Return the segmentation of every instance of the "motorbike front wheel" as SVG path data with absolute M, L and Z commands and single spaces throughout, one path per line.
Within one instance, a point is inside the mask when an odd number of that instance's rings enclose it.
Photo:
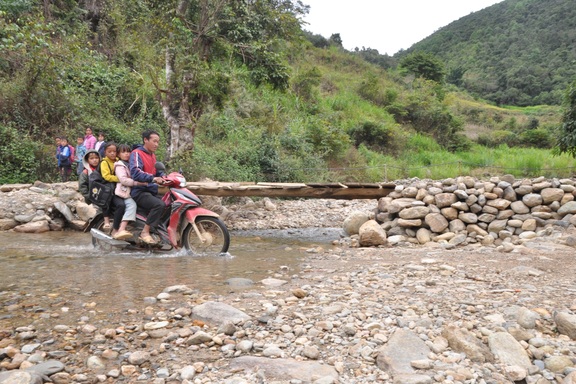
M 92 243 L 95 248 L 100 249 L 106 251 L 111 251 L 114 247 L 108 243 L 102 240 L 100 240 L 92 236 Z M 104 219 L 105 218 L 101 217 L 96 220 L 96 222 L 90 227 L 106 233 L 103 228 L 104 224 Z
M 228 229 L 220 219 L 208 216 L 196 217 L 195 223 L 197 231 L 192 224 L 188 224 L 183 233 L 182 240 L 183 247 L 196 254 L 211 255 L 215 255 L 227 252 L 230 244 L 230 237 Z

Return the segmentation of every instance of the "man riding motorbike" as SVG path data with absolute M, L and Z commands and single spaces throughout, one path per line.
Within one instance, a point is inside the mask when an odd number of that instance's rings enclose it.
M 130 156 L 130 168 L 131 178 L 139 182 L 146 182 L 147 186 L 136 186 L 132 188 L 131 195 L 139 207 L 144 209 L 147 214 L 147 218 L 146 223 L 140 235 L 140 240 L 149 244 L 155 244 L 159 241 L 150 234 L 156 232 L 163 212 L 165 207 L 165 204 L 158 195 L 158 184 L 163 184 L 163 180 L 164 172 L 156 169 L 156 160 L 155 153 L 158 148 L 160 140 L 159 134 L 156 131 L 148 130 L 142 133 L 143 144 L 134 149 Z

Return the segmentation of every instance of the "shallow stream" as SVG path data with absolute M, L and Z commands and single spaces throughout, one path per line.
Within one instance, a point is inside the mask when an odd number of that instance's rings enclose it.
M 209 296 L 246 288 L 228 285 L 228 280 L 234 278 L 250 279 L 257 287 L 260 280 L 282 273 L 285 279 L 298 272 L 307 249 L 319 245 L 323 245 L 338 237 L 337 231 L 329 229 L 299 229 L 279 231 L 241 232 L 231 233 L 231 244 L 229 256 L 195 256 L 175 251 L 156 253 L 128 251 L 103 252 L 92 247 L 90 234 L 75 232 L 50 232 L 43 234 L 25 234 L 0 231 L 0 320 L 9 321 L 15 314 L 5 310 L 10 305 L 24 306 L 31 312 L 60 312 L 66 307 L 86 306 L 86 303 L 96 302 L 98 310 L 104 313 L 120 312 L 132 308 L 144 308 L 143 299 L 147 297 L 156 297 L 164 288 L 174 285 L 185 285 L 201 294 Z

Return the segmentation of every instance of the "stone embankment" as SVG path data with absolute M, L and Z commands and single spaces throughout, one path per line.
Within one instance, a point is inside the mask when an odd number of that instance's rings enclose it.
M 511 176 L 503 176 L 484 181 L 469 177 L 461 177 L 439 181 L 429 181 L 417 180 L 410 183 L 400 184 L 391 194 L 379 200 L 377 213 L 372 221 L 364 212 L 357 212 L 346 220 L 345 229 L 349 235 L 360 234 L 352 241 L 357 240 L 361 246 L 374 246 L 404 242 L 423 244 L 430 242 L 438 242 L 447 248 L 462 245 L 478 243 L 485 246 L 495 246 L 513 249 L 513 245 L 546 233 L 546 228 L 553 226 L 567 227 L 576 224 L 576 203 L 575 199 L 576 183 L 573 179 L 549 179 L 541 178 L 516 180 Z

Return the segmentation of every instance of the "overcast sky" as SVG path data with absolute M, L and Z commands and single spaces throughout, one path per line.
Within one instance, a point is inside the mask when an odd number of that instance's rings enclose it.
M 304 19 L 310 25 L 304 25 L 304 29 L 328 38 L 335 33 L 339 33 L 345 49 L 352 50 L 356 47 L 377 49 L 379 53 L 392 55 L 401 49 L 407 49 L 412 45 L 420 41 L 442 27 L 464 16 L 504 0 L 302 0 L 304 4 L 310 5 L 310 12 Z

